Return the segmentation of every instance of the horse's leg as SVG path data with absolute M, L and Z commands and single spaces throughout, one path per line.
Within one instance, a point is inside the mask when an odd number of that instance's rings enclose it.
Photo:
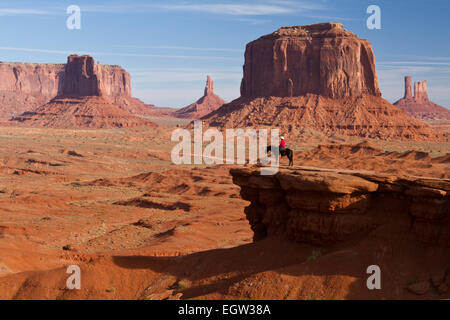
M 289 152 L 289 156 L 290 164 L 288 165 L 293 166 L 294 165 L 293 160 L 293 151 L 291 151 Z

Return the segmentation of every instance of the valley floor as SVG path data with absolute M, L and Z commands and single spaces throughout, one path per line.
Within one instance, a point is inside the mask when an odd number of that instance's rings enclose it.
M 421 280 L 449 265 L 448 254 L 439 249 L 428 250 L 407 244 L 395 245 L 385 239 L 385 247 L 373 247 L 369 239 L 342 247 L 320 248 L 294 243 L 278 238 L 252 243 L 253 233 L 245 217 L 244 209 L 249 203 L 240 198 L 240 188 L 233 184 L 229 172 L 230 166 L 176 166 L 171 163 L 170 154 L 174 143 L 169 141 L 173 127 L 158 128 L 103 130 L 67 130 L 0 127 L 0 277 L 0 299 L 187 299 L 191 298 L 246 299 L 348 299 L 417 298 L 401 288 L 407 283 Z M 324 141 L 317 139 L 288 142 L 295 151 L 295 165 L 370 170 L 397 175 L 413 175 L 450 179 L 450 143 L 422 143 L 369 141 L 362 144 L 363 139 L 335 137 Z M 383 293 L 368 292 L 365 286 L 366 274 L 359 268 L 378 256 L 386 264 L 394 251 L 402 251 L 414 265 L 405 267 L 398 257 L 390 266 L 392 273 L 388 279 L 392 281 Z M 65 290 L 66 267 L 75 263 L 81 266 L 83 276 L 82 291 Z M 424 298 L 440 298 L 439 294 L 433 291 Z M 288 164 L 284 158 L 280 164 Z

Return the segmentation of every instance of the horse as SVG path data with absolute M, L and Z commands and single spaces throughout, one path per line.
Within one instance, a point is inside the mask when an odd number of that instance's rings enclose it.
M 268 146 L 267 149 L 267 154 L 272 153 L 273 150 L 275 150 L 275 154 L 280 154 L 282 158 L 283 157 L 286 156 L 289 160 L 289 166 L 293 166 L 294 164 L 293 160 L 294 156 L 294 154 L 292 150 L 288 148 L 286 148 L 280 152 L 279 147 Z

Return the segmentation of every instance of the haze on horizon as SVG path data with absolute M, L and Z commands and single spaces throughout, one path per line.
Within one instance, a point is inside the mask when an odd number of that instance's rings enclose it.
M 109 1 L 100 0 L 44 1 L 21 0 L 0 3 L 0 34 L 3 40 L 0 46 L 0 60 L 10 62 L 65 63 L 69 54 L 89 54 L 102 63 L 122 65 L 131 75 L 133 95 L 148 103 L 163 107 L 183 108 L 202 96 L 207 74 L 215 81 L 215 93 L 228 101 L 238 98 L 246 44 L 283 26 L 311 24 L 332 21 L 341 22 L 347 30 L 371 41 L 376 57 L 379 82 L 384 97 L 393 103 L 404 95 L 404 75 L 412 76 L 415 81 L 428 80 L 430 99 L 434 102 L 450 108 L 450 36 L 450 31 L 447 26 L 450 3 L 444 0 L 410 1 L 303 0 L 299 1 L 253 0 L 201 0 Z M 370 30 L 366 27 L 367 7 L 373 4 L 380 6 L 382 17 L 382 30 Z M 66 8 L 70 5 L 78 5 L 81 9 L 81 30 L 69 30 L 66 26 L 67 15 Z

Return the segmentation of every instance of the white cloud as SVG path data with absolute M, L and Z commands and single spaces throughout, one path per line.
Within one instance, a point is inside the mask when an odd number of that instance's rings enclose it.
M 229 20 L 235 21 L 248 23 L 254 25 L 258 25 L 265 24 L 270 22 L 270 20 L 257 18 L 241 17 L 233 17 Z
M 450 62 L 440 62 L 418 61 L 394 61 L 390 62 L 385 62 L 379 63 L 379 65 L 388 66 L 397 66 L 404 65 L 408 66 L 423 65 L 439 65 L 450 66 Z
M 365 19 L 350 18 L 346 17 L 335 16 L 331 16 L 317 15 L 307 14 L 306 16 L 310 18 L 320 19 L 328 21 L 365 21 Z
M 409 55 L 405 55 L 398 54 L 393 56 L 394 57 L 396 57 L 404 59 L 409 59 L 409 60 L 413 59 L 417 60 L 418 59 L 423 62 L 424 61 L 450 61 L 450 57 L 445 57 L 427 56 L 423 56 Z
M 290 6 L 282 5 L 265 5 L 243 4 L 209 4 L 205 3 L 199 4 L 194 4 L 169 4 L 159 5 L 159 8 L 166 10 L 173 11 L 194 12 L 229 15 L 247 16 L 270 15 L 288 14 L 294 12 L 294 7 Z
M 126 4 L 110 2 L 107 4 L 94 4 L 80 5 L 82 12 L 89 13 L 122 14 L 135 14 L 157 12 L 174 12 L 197 13 L 211 14 L 231 17 L 236 21 L 246 22 L 252 24 L 260 24 L 268 22 L 269 20 L 259 18 L 274 15 L 301 14 L 306 17 L 311 12 L 319 10 L 323 12 L 329 9 L 316 1 L 308 0 L 297 1 L 281 0 L 243 0 L 232 3 L 225 1 L 217 4 L 213 1 L 207 2 L 198 0 L 180 1 L 155 1 L 149 4 L 143 4 L 139 2 L 133 2 L 132 0 Z M 57 15 L 66 14 L 66 8 L 62 5 L 49 6 L 44 9 L 20 8 L 0 8 L 0 16 L 9 15 Z
M 146 46 L 126 45 L 120 45 L 116 47 L 143 49 L 164 49 L 175 50 L 196 51 L 208 51 L 229 52 L 237 52 L 242 53 L 245 51 L 242 49 L 220 48 L 196 48 L 192 47 L 176 46 Z
M 217 56 L 208 55 L 208 56 L 175 55 L 166 54 L 152 54 L 134 53 L 112 52 L 100 52 L 81 50 L 57 50 L 45 49 L 31 48 L 9 47 L 0 47 L 0 52 L 1 50 L 8 51 L 14 51 L 31 52 L 38 53 L 57 54 L 61 54 L 68 55 L 76 53 L 77 54 L 85 54 L 93 56 L 111 56 L 134 57 L 156 58 L 171 59 L 182 59 L 209 60 L 234 60 L 239 61 L 242 59 L 238 58 Z
M 53 12 L 44 10 L 28 9 L 24 9 L 6 8 L 0 8 L 0 16 L 4 16 L 21 15 L 47 15 L 56 14 Z
M 126 5 L 108 4 L 110 5 L 91 5 L 82 7 L 83 11 L 90 12 L 121 13 L 131 13 L 129 12 L 139 13 L 153 11 L 170 11 L 215 14 L 220 15 L 243 16 L 258 16 L 279 15 L 310 11 L 315 10 L 325 10 L 325 7 L 312 1 L 276 1 L 272 0 L 258 1 L 253 0 L 241 1 L 237 3 L 218 3 L 190 0 L 192 1 L 173 1 L 170 3 L 164 2 L 149 4 L 130 3 Z

